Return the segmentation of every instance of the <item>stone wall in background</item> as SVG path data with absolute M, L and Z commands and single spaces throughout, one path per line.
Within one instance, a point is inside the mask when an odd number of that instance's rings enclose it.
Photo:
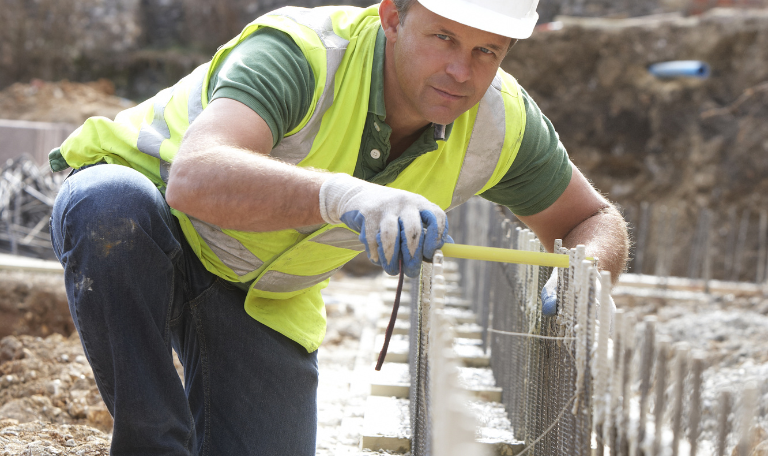
M 0 0 L 0 90 L 15 82 L 28 82 L 34 78 L 52 81 L 67 79 L 75 81 L 91 81 L 104 77 L 114 81 L 119 95 L 130 98 L 145 98 L 180 78 L 211 57 L 218 47 L 240 32 L 245 25 L 260 15 L 288 4 L 308 7 L 331 3 L 367 6 L 367 1 L 351 0 L 336 2 L 317 0 L 102 0 Z
M 15 82 L 28 82 L 33 78 L 55 81 L 65 79 L 76 81 L 90 81 L 105 77 L 114 81 L 119 95 L 135 99 L 145 98 L 191 71 L 194 67 L 208 60 L 217 48 L 239 32 L 243 26 L 258 16 L 288 4 L 309 7 L 331 4 L 348 4 L 367 7 L 371 2 L 364 0 L 215 0 L 0 0 L 0 90 Z M 634 16 L 680 9 L 679 3 L 689 0 L 542 0 L 539 7 L 542 22 L 550 21 L 558 14 L 581 16 L 629 15 Z
M 632 17 L 686 10 L 689 0 L 540 0 L 538 10 L 540 17 L 540 22 L 549 22 L 554 20 L 557 15 L 584 17 Z
M 93 80 L 110 71 L 109 65 L 118 57 L 140 48 L 143 29 L 141 0 L 0 0 L 0 89 L 14 82 L 28 82 L 33 78 L 57 80 L 66 78 L 84 80 Z
M 768 67 L 768 10 L 714 9 L 700 16 L 624 19 L 564 18 L 562 30 L 536 33 L 529 39 L 517 43 L 502 66 L 517 78 L 552 121 L 573 161 L 597 187 L 625 208 L 638 208 L 640 202 L 646 201 L 680 210 L 675 233 L 683 246 L 694 234 L 700 208 L 709 208 L 716 216 L 717 237 L 735 232 L 734 220 L 729 221 L 727 214 L 751 211 L 752 225 L 757 232 L 757 214 L 768 207 Z M 647 67 L 656 62 L 688 59 L 706 61 L 712 69 L 709 79 L 659 79 L 649 73 Z M 689 253 L 683 251 L 675 260 L 687 261 Z M 757 240 L 757 234 L 749 231 L 747 239 Z M 757 253 L 756 245 L 748 252 Z
M 727 0 L 652 0 L 632 2 L 628 0 L 543 0 L 539 9 L 545 22 L 561 14 L 562 30 L 537 30 L 530 39 L 519 42 L 502 65 L 523 84 L 554 124 L 574 162 L 595 185 L 627 209 L 646 201 L 683 209 L 677 228 L 682 237 L 693 235 L 699 208 L 708 207 L 719 215 L 752 210 L 753 218 L 768 205 L 768 100 L 768 9 L 715 9 L 700 15 L 685 15 L 706 3 L 708 7 Z M 32 79 L 86 81 L 109 78 L 117 95 L 139 101 L 170 85 L 210 58 L 217 47 L 238 33 L 251 20 L 288 2 L 275 0 L 0 0 L 0 90 L 17 81 L 28 82 Z M 35 83 L 6 90 L 0 102 L 16 119 L 62 121 L 57 112 L 65 111 L 69 116 L 87 114 L 83 97 L 70 97 L 64 85 Z M 710 79 L 658 79 L 647 71 L 648 65 L 664 60 L 702 59 L 712 66 Z M 34 99 L 35 111 L 21 112 L 36 93 L 57 103 L 49 109 Z M 318 6 L 321 0 L 295 0 L 291 5 Z M 623 19 L 618 18 L 675 11 L 679 14 Z M 85 109 L 80 112 L 61 102 L 71 100 Z M 761 2 L 768 7 L 768 0 L 737 0 L 741 2 Z M 608 16 L 613 18 L 576 17 L 572 16 Z

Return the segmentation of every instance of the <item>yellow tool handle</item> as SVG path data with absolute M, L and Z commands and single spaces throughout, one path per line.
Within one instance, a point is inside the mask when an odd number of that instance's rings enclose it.
M 558 254 L 508 249 L 445 243 L 441 249 L 445 257 L 510 263 L 527 264 L 533 265 L 565 268 L 569 267 L 569 256 L 565 254 Z M 593 258 L 587 258 L 589 261 Z

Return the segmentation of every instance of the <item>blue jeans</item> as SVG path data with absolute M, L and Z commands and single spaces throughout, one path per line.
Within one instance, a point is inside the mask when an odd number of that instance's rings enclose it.
M 81 169 L 65 181 L 57 197 L 51 220 L 52 244 L 63 267 L 70 310 L 100 392 L 114 420 L 111 455 L 314 455 L 317 420 L 316 394 L 318 379 L 317 355 L 249 317 L 244 310 L 245 292 L 207 271 L 188 245 L 161 194 L 147 177 L 128 167 L 104 164 Z M 184 367 L 185 383 L 181 383 L 173 363 L 171 349 L 176 351 Z

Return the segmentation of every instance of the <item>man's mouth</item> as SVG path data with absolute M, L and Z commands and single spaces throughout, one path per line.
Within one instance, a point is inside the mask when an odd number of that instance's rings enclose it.
M 435 87 L 432 88 L 441 96 L 450 100 L 457 100 L 464 97 L 463 96 L 463 95 L 458 94 L 450 92 L 451 91 L 442 90 Z

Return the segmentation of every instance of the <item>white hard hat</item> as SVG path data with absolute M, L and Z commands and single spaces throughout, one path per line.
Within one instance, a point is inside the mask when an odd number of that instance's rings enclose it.
M 517 39 L 528 38 L 532 33 L 538 19 L 538 15 L 536 11 L 538 0 L 418 0 L 420 4 L 434 13 L 459 23 L 475 28 L 496 34 Z

